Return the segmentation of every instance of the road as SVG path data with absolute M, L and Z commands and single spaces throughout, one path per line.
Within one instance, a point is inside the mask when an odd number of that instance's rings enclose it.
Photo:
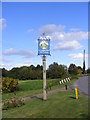
M 90 76 L 84 76 L 86 77 L 79 78 L 79 80 L 77 82 L 77 86 L 78 90 L 84 93 L 84 94 L 89 96 L 90 98 L 90 95 L 88 91 L 90 91 L 88 89 L 90 86 Z

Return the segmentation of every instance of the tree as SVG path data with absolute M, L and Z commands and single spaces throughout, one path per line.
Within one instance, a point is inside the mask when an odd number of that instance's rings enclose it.
M 7 77 L 10 77 L 15 79 L 19 79 L 20 74 L 19 73 L 19 68 L 17 66 L 16 68 L 12 68 L 12 69 L 8 71 L 8 73 Z
M 88 74 L 90 74 L 90 68 L 88 68 L 87 71 Z
M 8 72 L 4 67 L 2 70 L 2 75 L 3 77 L 7 77 L 8 76 Z
M 75 64 L 70 64 L 70 65 L 68 69 L 69 74 L 73 74 L 76 75 L 77 73 L 77 68 Z
M 60 78 L 66 74 L 67 70 L 65 69 L 68 68 L 64 65 L 58 65 L 58 63 L 55 63 L 54 61 L 54 63 L 50 65 L 47 71 L 47 77 L 50 78 L 55 79 L 56 78 Z
M 54 79 L 52 78 L 57 78 L 58 72 L 59 72 L 58 69 L 58 64 L 54 62 L 54 63 L 50 65 L 47 71 L 47 75 L 48 77 Z
M 85 60 L 83 63 L 83 74 L 85 74 Z
M 79 65 L 77 68 L 77 74 L 81 75 L 82 73 L 82 69 Z
M 84 55 L 83 66 L 83 74 L 85 74 L 85 49 L 84 51 Z
M 24 80 L 28 79 L 29 77 L 30 76 L 28 67 L 24 66 L 20 68 L 19 71 L 20 76 L 19 79 Z

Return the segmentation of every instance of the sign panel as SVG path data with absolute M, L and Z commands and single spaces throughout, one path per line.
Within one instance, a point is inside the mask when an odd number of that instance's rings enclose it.
M 38 39 L 38 55 L 50 55 L 50 39 Z

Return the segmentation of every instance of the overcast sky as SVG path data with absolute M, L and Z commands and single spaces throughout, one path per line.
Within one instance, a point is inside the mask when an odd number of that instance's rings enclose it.
M 54 62 L 58 62 L 59 64 L 63 64 L 69 66 L 71 62 L 72 63 L 82 67 L 83 63 L 83 51 L 85 48 L 86 54 L 86 69 L 88 66 L 87 62 L 88 50 L 88 4 L 87 2 L 81 3 L 62 3 L 32 3 L 28 2 L 24 3 L 23 2 L 9 3 L 11 2 L 4 3 L 3 1 L 2 6 L 2 18 L 0 19 L 0 28 L 3 32 L 2 37 L 2 55 L 3 53 L 2 62 L 2 67 L 4 67 L 8 69 L 10 69 L 13 67 L 17 67 L 21 66 L 26 65 L 28 66 L 32 64 L 36 66 L 37 64 L 41 64 L 42 66 L 42 56 L 38 56 L 38 49 L 37 40 L 40 35 L 44 32 L 49 36 L 51 37 L 51 56 L 47 56 L 47 69 L 50 64 Z M 3 24 L 2 26 L 1 24 L 2 22 Z

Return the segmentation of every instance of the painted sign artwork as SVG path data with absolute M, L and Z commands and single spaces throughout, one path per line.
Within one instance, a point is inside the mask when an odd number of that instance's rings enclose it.
M 45 39 L 41 40 L 43 39 L 38 39 L 38 55 L 50 55 L 50 39 L 47 39 L 43 40 Z

